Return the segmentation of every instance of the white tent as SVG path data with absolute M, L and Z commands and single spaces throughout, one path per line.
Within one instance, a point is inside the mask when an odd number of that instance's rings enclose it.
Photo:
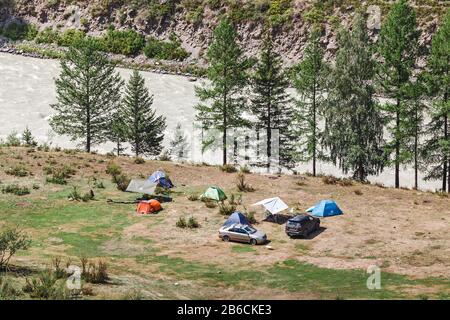
M 128 192 L 132 192 L 144 194 L 153 194 L 157 185 L 157 184 L 152 182 L 149 180 L 138 179 L 135 179 L 131 180 L 126 190 Z
M 268 211 L 272 214 L 276 214 L 284 210 L 288 209 L 288 206 L 278 197 L 273 197 L 275 198 L 271 198 L 265 199 L 253 204 L 253 206 L 259 205 L 263 205 L 267 211 Z

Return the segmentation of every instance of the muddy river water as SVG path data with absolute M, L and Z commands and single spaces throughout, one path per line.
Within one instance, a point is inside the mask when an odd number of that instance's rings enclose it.
M 50 105 L 56 101 L 54 79 L 59 75 L 59 62 L 55 60 L 44 60 L 8 54 L 0 53 L 0 138 L 3 139 L 13 131 L 22 132 L 27 125 L 40 143 L 46 142 L 64 148 L 76 147 L 77 143 L 64 136 L 59 136 L 52 132 L 48 122 L 53 111 Z M 157 113 L 165 116 L 167 124 L 166 143 L 170 138 L 176 125 L 180 123 L 186 132 L 192 131 L 195 114 L 194 107 L 198 101 L 195 95 L 194 87 L 200 83 L 190 82 L 186 77 L 146 72 L 142 72 L 147 85 L 154 96 L 154 105 Z M 190 158 L 194 161 L 203 161 L 214 163 L 220 163 L 220 152 L 212 152 L 202 155 L 197 139 L 190 137 Z M 391 187 L 394 181 L 393 170 L 388 168 L 381 175 L 368 178 L 374 182 L 380 182 Z M 401 175 L 401 185 L 408 187 L 413 186 L 414 176 L 413 168 L 403 168 Z M 339 169 L 330 164 L 319 163 L 318 168 L 319 172 L 341 176 L 342 174 Z M 420 180 L 420 189 L 433 190 L 439 188 L 439 181 L 424 181 Z M 112 150 L 113 146 L 109 143 L 95 147 L 100 152 L 107 152 Z M 131 71 L 124 69 L 118 69 L 125 81 L 129 78 Z M 300 172 L 310 171 L 310 164 L 302 164 L 299 168 Z

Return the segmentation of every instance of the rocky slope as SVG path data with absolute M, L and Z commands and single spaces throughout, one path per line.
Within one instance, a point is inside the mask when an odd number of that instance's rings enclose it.
M 188 60 L 202 64 L 205 51 L 211 38 L 212 32 L 221 16 L 228 14 L 236 23 L 246 54 L 253 55 L 258 51 L 265 22 L 270 20 L 276 26 L 274 32 L 278 50 L 282 55 L 287 65 L 292 65 L 301 57 L 312 24 L 318 23 L 323 26 L 322 44 L 327 51 L 327 58 L 331 59 L 337 48 L 336 33 L 339 24 L 350 25 L 353 17 L 357 11 L 365 12 L 368 17 L 368 26 L 373 40 L 376 41 L 382 20 L 393 1 L 385 0 L 369 0 L 361 1 L 349 0 L 325 1 L 303 0 L 257 0 L 253 1 L 243 0 L 136 0 L 132 1 L 118 0 L 0 0 L 0 26 L 16 21 L 25 21 L 36 25 L 40 28 L 51 27 L 60 29 L 75 28 L 83 29 L 92 35 L 102 33 L 110 24 L 119 29 L 132 28 L 147 35 L 152 35 L 165 40 L 174 32 L 180 39 L 184 48 L 192 54 Z M 444 12 L 450 8 L 449 0 L 415 0 L 410 2 L 416 9 L 422 34 L 420 42 L 425 52 Z

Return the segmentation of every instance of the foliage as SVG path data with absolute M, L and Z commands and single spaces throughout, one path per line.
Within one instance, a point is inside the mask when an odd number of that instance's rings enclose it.
M 243 52 L 237 43 L 237 33 L 230 21 L 226 19 L 222 19 L 213 34 L 213 39 L 208 49 L 207 56 L 209 65 L 207 71 L 207 76 L 211 83 L 205 87 L 196 87 L 196 95 L 200 98 L 200 103 L 194 107 L 197 111 L 196 120 L 200 122 L 203 127 L 215 129 L 222 132 L 223 165 L 227 164 L 227 130 L 244 126 L 249 123 L 243 119 L 242 115 L 244 107 L 245 99 L 243 95 L 243 90 L 248 81 L 247 70 L 251 66 L 250 60 L 244 57 Z
M 171 155 L 172 156 L 179 160 L 186 159 L 188 155 L 189 149 L 188 151 L 189 145 L 186 135 L 184 133 L 181 126 L 181 123 L 178 123 L 175 129 L 175 131 L 172 139 L 170 142 L 170 147 L 169 151 Z
M 372 57 L 373 53 L 366 30 L 366 20 L 358 14 L 354 22 L 352 32 L 341 31 L 339 35 L 339 50 L 337 54 L 335 66 L 330 75 L 330 86 L 327 99 L 326 122 L 323 137 L 323 145 L 330 150 L 330 159 L 341 168 L 345 175 L 353 170 L 353 177 L 361 181 L 365 181 L 368 175 L 375 175 L 381 172 L 387 160 L 384 153 L 384 144 L 383 133 L 384 121 L 374 98 L 375 90 L 373 86 L 373 80 L 375 76 L 375 62 Z
M 168 41 L 164 41 L 153 37 L 149 37 L 143 49 L 144 54 L 149 58 L 155 59 L 166 60 L 177 60 L 181 61 L 187 58 L 189 54 L 186 50 L 181 47 L 181 43 L 175 34 L 171 34 Z
M 23 165 L 17 165 L 4 171 L 6 172 L 4 173 L 11 175 L 19 177 L 24 177 L 28 175 L 29 173 L 28 169 Z
M 25 23 L 21 23 L 13 22 L 4 27 L 5 28 L 0 28 L 0 37 L 1 35 L 14 41 L 21 40 L 33 40 L 36 36 L 38 32 L 35 26 L 30 24 Z
M 6 138 L 5 145 L 9 147 L 17 147 L 21 145 L 21 142 L 16 131 L 12 131 Z
M 102 260 L 95 262 L 89 261 L 86 257 L 81 257 L 80 259 L 82 266 L 82 271 L 81 276 L 84 281 L 95 284 L 100 284 L 107 283 L 109 279 L 108 270 L 107 272 L 108 267 L 106 262 Z
M 128 56 L 133 56 L 138 54 L 142 50 L 144 46 L 145 40 L 143 35 L 135 31 L 130 29 L 123 31 L 119 30 L 115 30 L 111 25 L 107 30 L 106 34 L 99 40 L 102 46 L 106 51 L 117 54 L 122 54 Z
M 22 134 L 22 141 L 24 146 L 29 147 L 33 147 L 37 146 L 37 143 L 30 130 L 27 126 L 23 133 Z
M 59 39 L 59 32 L 55 30 L 54 30 L 50 27 L 46 27 L 46 28 L 38 33 L 34 39 L 36 43 L 41 44 L 47 44 L 58 43 Z
M 225 164 L 220 167 L 221 171 L 228 173 L 233 173 L 237 172 L 237 168 L 234 166 L 230 164 Z
M 177 220 L 176 225 L 176 227 L 181 228 L 185 228 L 187 227 L 187 223 L 185 217 L 181 217 Z
M 166 127 L 164 116 L 156 116 L 156 112 L 152 108 L 153 98 L 145 84 L 145 80 L 139 72 L 135 70 L 132 75 L 126 87 L 125 95 L 123 101 L 122 111 L 123 117 L 123 122 L 126 128 L 126 139 L 132 145 L 132 150 L 137 157 L 141 155 L 151 155 L 156 156 L 162 151 L 162 143 L 164 136 L 164 131 Z
M 65 283 L 60 281 L 56 275 L 50 270 L 44 270 L 40 275 L 35 278 L 30 279 L 26 278 L 26 283 L 23 289 L 24 292 L 29 294 L 31 298 L 51 300 L 63 300 L 68 298 L 68 294 L 64 288 Z
M 27 235 L 22 231 L 18 228 L 9 228 L 0 232 L 0 269 L 8 269 L 9 263 L 12 257 L 20 250 L 25 250 L 29 248 L 31 241 Z
M 85 39 L 76 47 L 70 47 L 65 57 L 61 62 L 61 73 L 56 81 L 57 103 L 50 105 L 56 112 L 49 122 L 55 133 L 69 135 L 73 141 L 82 139 L 86 151 L 90 153 L 92 144 L 105 142 L 111 121 L 111 114 L 120 104 L 120 93 L 123 82 L 115 69 L 115 65 L 110 63 L 106 56 L 98 51 L 98 47 L 91 39 Z
M 73 46 L 85 39 L 86 35 L 84 31 L 76 29 L 68 29 L 66 30 L 60 34 L 56 40 L 57 45 L 60 46 L 68 47 Z
M 236 185 L 238 190 L 242 192 L 252 192 L 256 190 L 252 187 L 252 186 L 245 182 L 245 174 L 241 172 L 240 171 L 237 175 L 237 181 Z
M 8 193 L 9 193 L 20 196 L 26 195 L 30 194 L 30 191 L 28 187 L 24 186 L 20 186 L 16 184 L 11 184 L 3 186 L 2 186 L 1 190 L 3 194 Z
M 191 229 L 197 228 L 201 227 L 200 226 L 198 222 L 195 218 L 191 216 L 191 218 L 190 216 L 187 222 L 187 227 Z
M 301 162 L 308 162 L 312 159 L 313 175 L 316 176 L 316 162 L 320 155 L 318 151 L 318 144 L 321 134 L 319 123 L 323 118 L 325 103 L 323 95 L 327 87 L 327 77 L 329 68 L 324 59 L 324 52 L 320 42 L 321 31 L 318 29 L 314 29 L 309 38 L 302 61 L 293 68 L 293 78 L 294 86 L 299 96 L 296 109 L 294 122 L 297 134 L 297 145 L 294 154 L 294 159 Z

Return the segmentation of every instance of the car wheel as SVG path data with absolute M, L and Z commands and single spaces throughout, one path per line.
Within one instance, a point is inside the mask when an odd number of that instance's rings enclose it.
M 251 245 L 256 245 L 257 243 L 256 239 L 251 239 L 250 242 Z
M 230 241 L 229 240 L 229 236 L 226 235 L 222 237 L 222 240 L 226 242 Z

